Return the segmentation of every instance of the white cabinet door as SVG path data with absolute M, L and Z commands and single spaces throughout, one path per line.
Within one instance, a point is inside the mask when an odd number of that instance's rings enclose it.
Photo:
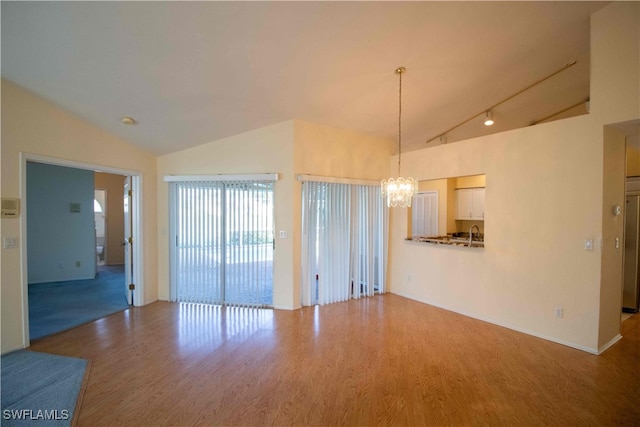
M 468 189 L 461 189 L 455 190 L 457 207 L 456 214 L 456 220 L 484 220 L 484 204 L 485 188 L 470 188 Z
M 472 211 L 472 198 L 471 189 L 460 189 L 455 191 L 456 195 L 457 211 L 456 219 L 462 220 L 467 219 L 471 219 Z
M 483 188 L 473 188 L 472 191 L 472 212 L 471 219 L 484 220 L 484 211 L 485 189 Z

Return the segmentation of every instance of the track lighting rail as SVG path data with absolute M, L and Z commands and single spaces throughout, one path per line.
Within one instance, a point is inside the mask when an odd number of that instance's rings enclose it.
M 513 94 L 489 107 L 485 108 L 480 112 L 471 116 L 458 124 L 446 130 L 427 140 L 426 143 L 428 143 L 444 136 L 453 130 L 467 123 L 477 117 L 484 114 L 489 111 L 502 104 L 547 80 L 565 70 L 571 67 L 578 62 L 574 60 L 559 69 L 529 85 L 523 89 Z

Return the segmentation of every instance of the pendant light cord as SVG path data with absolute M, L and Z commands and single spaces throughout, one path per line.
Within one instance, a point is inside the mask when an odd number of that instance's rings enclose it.
M 401 169 L 401 127 L 402 105 L 402 74 L 405 70 L 404 67 L 399 67 L 396 71 L 399 75 L 399 107 L 398 130 L 398 177 L 400 177 Z

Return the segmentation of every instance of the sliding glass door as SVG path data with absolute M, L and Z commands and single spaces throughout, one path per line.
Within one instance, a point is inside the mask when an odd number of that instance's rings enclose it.
M 301 301 L 302 305 L 325 304 L 384 293 L 386 246 L 385 234 L 386 218 L 379 185 L 356 185 L 341 183 L 304 181 L 302 197 L 302 260 Z
M 273 295 L 273 181 L 183 181 L 171 183 L 170 190 L 172 251 L 171 256 L 171 301 L 255 307 L 272 307 Z

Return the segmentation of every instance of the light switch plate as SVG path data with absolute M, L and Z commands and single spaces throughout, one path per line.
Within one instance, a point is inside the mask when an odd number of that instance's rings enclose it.
M 3 239 L 3 248 L 6 249 L 13 249 L 17 248 L 17 237 L 6 237 L 4 238 Z

